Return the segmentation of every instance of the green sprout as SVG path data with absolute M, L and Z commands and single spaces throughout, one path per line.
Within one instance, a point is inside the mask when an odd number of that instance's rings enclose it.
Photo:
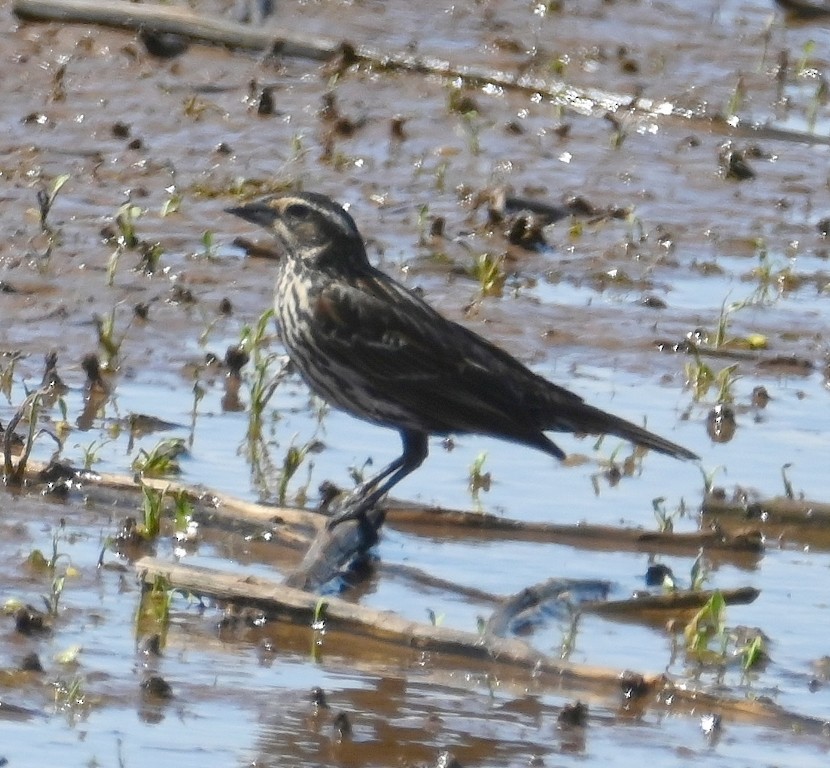
M 56 177 L 48 189 L 42 189 L 37 191 L 37 199 L 39 211 L 40 225 L 42 231 L 51 235 L 52 231 L 47 221 L 50 212 L 59 192 L 70 178 L 70 174 L 64 174 Z
M 136 233 L 136 220 L 145 213 L 141 208 L 129 202 L 121 205 L 116 214 L 115 221 L 118 231 L 117 243 L 127 250 L 135 249 L 139 245 L 140 241 Z
M 144 449 L 140 449 L 138 455 L 132 462 L 132 468 L 142 476 L 151 477 L 162 477 L 181 473 L 180 465 L 177 459 L 186 451 L 184 440 L 180 438 L 164 438 L 148 452 Z
M 313 447 L 313 443 L 309 443 L 304 446 L 299 448 L 292 444 L 287 450 L 284 458 L 278 486 L 278 502 L 281 506 L 286 502 L 287 488 L 290 481 L 302 464 L 309 451 Z
M 726 604 L 720 592 L 716 590 L 710 598 L 699 610 L 684 628 L 684 634 L 687 650 L 695 656 L 703 660 L 710 658 L 721 658 L 725 655 L 727 639 L 725 628 L 725 612 Z M 710 650 L 711 641 L 716 641 L 720 648 L 716 651 Z
M 142 495 L 143 524 L 139 531 L 145 540 L 154 540 L 158 538 L 161 528 L 161 521 L 164 509 L 164 500 L 167 490 L 167 486 L 163 489 L 157 489 L 151 486 L 141 483 Z
M 489 253 L 479 254 L 474 263 L 472 270 L 473 277 L 478 281 L 482 296 L 501 296 L 507 277 L 504 267 L 504 257 L 495 257 Z

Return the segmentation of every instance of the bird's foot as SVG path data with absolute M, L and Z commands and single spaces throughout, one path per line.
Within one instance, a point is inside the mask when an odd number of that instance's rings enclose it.
M 378 528 L 383 519 L 377 521 L 369 520 L 368 513 L 373 509 L 376 500 L 369 496 L 365 496 L 357 492 L 352 492 L 341 501 L 337 499 L 330 507 L 332 515 L 325 526 L 330 530 L 341 523 L 350 520 L 357 520 L 369 523 Z
M 330 530 L 341 523 L 350 520 L 355 520 L 365 516 L 365 507 L 364 500 L 354 494 L 350 494 L 341 501 L 337 500 L 330 505 L 330 511 L 331 517 L 327 522 L 326 527 Z

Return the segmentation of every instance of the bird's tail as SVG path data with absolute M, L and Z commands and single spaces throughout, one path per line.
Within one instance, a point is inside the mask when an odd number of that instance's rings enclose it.
M 679 459 L 690 460 L 698 460 L 699 456 L 687 449 L 626 420 L 584 403 L 572 411 L 573 422 L 567 426 L 568 430 L 590 434 L 611 434 L 630 441 L 636 444 Z

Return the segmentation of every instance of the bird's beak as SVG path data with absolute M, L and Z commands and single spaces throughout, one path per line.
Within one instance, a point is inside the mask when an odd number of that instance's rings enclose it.
M 226 208 L 225 212 L 235 215 L 247 221 L 261 226 L 266 228 L 270 228 L 277 217 L 277 211 L 265 201 L 255 201 L 238 207 Z

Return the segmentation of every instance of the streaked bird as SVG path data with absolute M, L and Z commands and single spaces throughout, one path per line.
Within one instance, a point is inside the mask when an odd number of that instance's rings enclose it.
M 637 425 L 587 404 L 577 395 L 537 375 L 506 352 L 465 327 L 442 316 L 419 297 L 369 263 L 362 238 L 352 217 L 329 197 L 316 193 L 298 193 L 271 197 L 227 210 L 247 221 L 263 226 L 275 236 L 283 253 L 278 267 L 275 289 L 275 312 L 287 353 L 311 389 L 328 403 L 368 422 L 400 431 L 403 454 L 352 492 L 329 525 L 365 514 L 397 483 L 420 466 L 427 456 L 429 435 L 480 434 L 527 445 L 562 460 L 565 454 L 544 432 L 611 434 L 678 459 L 698 459 L 694 453 Z

